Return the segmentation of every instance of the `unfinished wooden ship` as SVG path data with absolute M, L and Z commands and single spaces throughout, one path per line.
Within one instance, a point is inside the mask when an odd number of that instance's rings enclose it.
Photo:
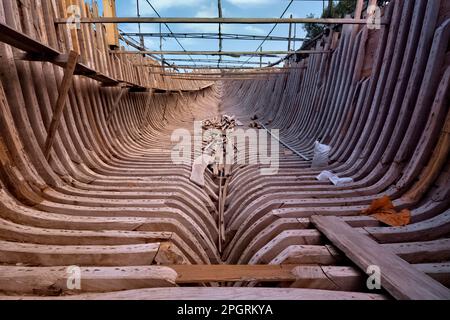
M 450 2 L 446 0 L 393 0 L 381 9 L 381 27 L 374 30 L 361 23 L 344 22 L 338 31 L 332 28 L 310 47 L 311 54 L 291 54 L 283 68 L 267 69 L 263 75 L 194 75 L 165 75 L 167 71 L 149 55 L 125 54 L 117 47 L 118 35 L 114 25 L 99 22 L 81 23 L 78 28 L 69 28 L 67 6 L 79 6 L 82 19 L 97 21 L 99 9 L 80 0 L 0 0 L 0 299 L 438 299 L 450 299 L 450 112 Z M 242 125 L 279 130 L 279 171 L 273 175 L 261 175 L 262 164 L 236 164 L 226 167 L 206 168 L 203 187 L 190 181 L 192 164 L 173 164 L 171 135 L 178 127 L 193 131 L 193 122 L 232 114 Z M 317 139 L 331 147 L 329 170 L 341 177 L 350 177 L 354 182 L 339 186 L 315 178 L 323 170 L 310 168 Z M 382 197 L 391 199 L 395 210 L 410 210 L 409 222 L 402 226 L 389 226 L 372 215 L 361 214 Z M 371 265 L 380 271 L 381 289 L 368 286 Z

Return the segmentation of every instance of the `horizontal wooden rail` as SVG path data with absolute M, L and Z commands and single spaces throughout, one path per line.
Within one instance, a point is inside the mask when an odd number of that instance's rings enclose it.
M 206 18 L 184 17 L 99 17 L 97 18 L 81 18 L 79 22 L 83 24 L 88 24 L 101 23 L 105 24 L 128 23 L 153 23 L 157 24 L 161 23 L 174 24 L 186 24 L 190 23 L 194 24 L 275 24 L 343 24 L 364 25 L 368 23 L 368 20 L 364 19 L 357 19 L 347 18 L 341 19 L 331 18 L 327 19 L 319 18 Z M 55 19 L 55 24 L 72 24 L 74 19 L 61 19 Z M 387 24 L 384 20 L 380 24 Z
M 252 77 L 219 77 L 221 78 L 215 77 L 217 78 L 211 77 L 172 77 L 172 79 L 186 80 L 193 81 L 213 81 L 232 80 L 256 80 L 254 81 L 261 80 L 265 80 L 269 78 L 265 77 L 258 77 L 254 76 Z
M 235 34 L 215 33 L 169 33 L 165 32 L 161 33 L 145 33 L 133 32 L 127 33 L 123 32 L 122 35 L 124 36 L 139 37 L 139 36 L 161 38 L 159 37 L 168 38 L 176 38 L 199 39 L 208 39 L 213 40 L 222 38 L 224 40 L 255 40 L 260 41 L 264 40 L 269 41 L 288 41 L 289 39 L 292 41 L 303 41 L 307 40 L 306 38 L 292 37 L 293 38 L 278 36 L 270 36 L 268 37 L 264 35 Z
M 136 64 L 136 66 L 142 66 L 151 68 L 166 69 L 168 70 L 173 69 L 197 70 L 267 70 L 283 70 L 305 69 L 307 68 L 304 66 L 276 67 L 251 67 L 229 66 L 219 66 L 221 67 L 213 66 L 203 66 L 199 65 L 195 66 L 189 65 L 176 65 L 168 67 L 169 66 L 154 65 Z
M 24 34 L 12 28 L 5 24 L 0 22 L 0 41 L 8 44 L 14 47 L 27 52 L 32 53 L 54 57 L 59 56 L 60 52 L 35 40 Z
M 172 76 L 185 76 L 189 77 L 194 76 L 240 76 L 261 75 L 274 75 L 285 74 L 289 72 L 287 71 L 282 71 L 266 72 L 262 71 L 260 72 L 226 72 L 228 73 L 215 72 L 207 73 L 209 72 L 204 72 L 182 73 L 170 73 L 154 72 L 150 72 L 150 74 L 159 74 L 165 76 L 171 77 Z
M 60 52 L 18 31 L 3 23 L 0 23 L 0 41 L 26 52 L 21 55 L 17 55 L 15 58 L 30 61 L 46 61 L 65 68 L 68 60 L 68 55 Z M 75 66 L 75 75 L 83 75 L 98 81 L 111 84 L 118 85 L 119 81 L 95 71 L 79 62 Z
M 112 51 L 112 53 L 117 54 L 131 54 L 140 55 L 144 54 L 155 55 L 210 55 L 214 55 L 225 56 L 223 55 L 232 56 L 272 56 L 276 55 L 299 54 L 320 54 L 329 53 L 333 51 L 327 50 L 300 50 L 298 51 L 244 51 L 240 52 L 228 51 Z
M 359 283 L 361 287 L 364 283 L 362 273 L 355 269 L 347 267 L 309 266 L 294 265 L 287 265 L 170 265 L 166 267 L 175 270 L 178 275 L 176 282 L 179 284 L 186 284 L 216 282 L 230 282 L 251 281 L 274 282 L 294 282 L 299 284 L 303 287 L 313 287 L 318 284 L 327 289 L 336 289 L 337 286 L 333 280 L 345 278 L 350 286 Z
M 18 60 L 49 62 L 63 68 L 67 67 L 69 55 L 60 52 L 18 31 L 3 23 L 0 23 L 0 41 L 25 52 L 22 53 L 17 53 L 14 58 Z M 118 86 L 130 88 L 130 92 L 141 91 L 145 91 L 150 89 L 140 85 L 126 81 L 118 80 L 96 71 L 82 63 L 78 62 L 77 61 L 73 75 L 78 75 L 85 76 L 94 80 L 102 83 L 102 86 L 109 87 Z

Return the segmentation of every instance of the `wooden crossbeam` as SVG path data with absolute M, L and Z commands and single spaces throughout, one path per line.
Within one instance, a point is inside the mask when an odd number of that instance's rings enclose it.
M 115 267 L 86 267 L 80 268 L 81 276 L 81 290 L 73 289 L 69 289 L 67 285 L 70 275 L 71 268 L 66 266 L 40 267 L 0 266 L 0 284 L 3 291 L 19 294 L 27 294 L 58 295 L 62 293 L 98 292 L 128 290 L 153 287 L 171 287 L 175 286 L 176 274 L 173 270 L 167 267 L 159 266 L 121 266 L 119 270 Z
M 34 61 L 49 62 L 65 69 L 67 64 L 68 58 L 68 54 L 64 54 L 58 53 L 58 55 L 53 56 L 49 56 L 45 54 L 39 53 L 32 53 L 26 52 L 24 53 L 16 54 L 15 58 L 18 60 L 30 61 Z M 102 82 L 103 85 L 113 86 L 117 86 L 120 82 L 108 76 L 98 72 L 88 67 L 82 63 L 77 62 L 74 73 L 74 75 L 82 75 L 97 81 Z
M 230 18 L 204 18 L 182 17 L 104 17 L 90 18 L 82 17 L 79 23 L 86 24 L 92 24 L 99 23 L 108 24 L 123 23 L 138 24 L 153 23 L 157 24 L 161 23 L 174 24 L 253 24 L 332 24 L 345 24 L 362 25 L 367 24 L 367 20 L 363 19 L 358 19 L 346 18 L 342 19 L 336 18 Z M 73 23 L 73 20 L 59 18 L 55 20 L 55 24 L 66 24 Z M 383 20 L 382 24 L 387 24 L 387 22 Z
M 136 64 L 137 66 L 141 66 L 158 69 L 174 69 L 197 70 L 251 70 L 255 71 L 262 70 L 268 71 L 273 70 L 277 71 L 284 70 L 307 69 L 305 66 L 301 66 L 277 67 L 278 68 L 270 67 L 251 67 L 229 66 L 219 66 L 221 67 L 213 66 L 203 66 L 199 65 L 195 66 L 189 65 L 191 66 L 185 65 L 178 65 L 170 67 L 165 66 L 165 67 L 159 65 L 141 64 Z
M 68 55 L 60 52 L 16 30 L 5 24 L 0 22 L 0 41 L 23 51 L 25 53 L 17 54 L 16 59 L 19 59 L 27 61 L 44 61 L 52 63 L 61 67 L 66 68 L 68 60 Z M 74 75 L 82 75 L 103 83 L 103 84 L 118 85 L 119 81 L 96 71 L 81 63 L 77 62 L 75 68 Z
M 327 50 L 300 50 L 296 51 L 257 51 L 259 52 L 251 51 L 241 51 L 243 52 L 235 51 L 111 51 L 111 53 L 115 54 L 140 55 L 144 54 L 153 55 L 197 55 L 230 56 L 274 56 L 278 55 L 299 54 L 321 54 L 330 53 L 333 51 Z
M 72 83 L 73 78 L 76 67 L 79 57 L 78 53 L 74 51 L 71 51 L 68 57 L 66 67 L 64 71 L 64 75 L 59 91 L 58 97 L 54 111 L 53 117 L 51 122 L 44 148 L 44 154 L 47 159 L 49 159 L 51 150 L 56 136 L 56 133 L 58 129 L 60 124 L 60 120 L 67 100 L 67 96 Z
M 49 57 L 57 57 L 60 53 L 56 50 L 39 42 L 20 32 L 12 28 L 5 24 L 0 22 L 0 41 L 7 44 L 24 51 L 41 55 L 45 55 Z
M 305 266 L 299 265 L 287 265 L 172 265 L 166 266 L 174 270 L 178 275 L 176 282 L 178 284 L 187 284 L 217 282 L 238 282 L 245 281 L 250 282 L 254 281 L 263 282 L 291 282 L 294 287 L 315 288 L 319 287 L 323 289 L 344 290 L 358 289 L 363 287 L 364 283 L 364 274 L 355 269 L 350 267 Z
M 421 300 L 450 299 L 450 290 L 424 273 L 419 271 L 407 262 L 399 257 L 393 252 L 385 248 L 364 234 L 351 227 L 344 221 L 338 217 L 328 216 L 313 216 L 311 219 L 312 223 L 339 249 L 360 268 L 366 271 L 369 266 L 376 266 L 380 268 L 381 276 L 381 286 L 387 290 L 392 296 L 398 299 Z
M 286 71 L 271 71 L 263 72 L 265 71 L 257 72 L 223 72 L 225 73 L 217 72 L 203 72 L 181 73 L 172 73 L 154 72 L 150 72 L 150 74 L 157 74 L 169 77 L 174 76 L 188 76 L 186 77 L 195 76 L 240 76 L 261 75 L 275 75 L 284 74 L 288 73 L 287 69 Z
M 195 81 L 215 81 L 234 80 L 268 80 L 268 78 L 258 77 L 250 77 L 252 78 L 246 77 L 248 78 L 240 77 L 233 77 L 235 78 L 230 77 L 212 78 L 202 77 L 204 78 L 196 77 L 192 78 L 184 77 L 172 77 L 172 79 L 184 80 Z

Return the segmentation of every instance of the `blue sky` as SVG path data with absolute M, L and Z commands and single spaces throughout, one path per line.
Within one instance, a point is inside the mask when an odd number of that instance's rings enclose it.
M 286 0 L 222 0 L 223 13 L 224 17 L 280 17 L 290 1 Z M 218 17 L 217 0 L 149 0 L 163 17 Z M 285 16 L 304 17 L 311 12 L 317 16 L 323 11 L 323 0 L 295 0 L 287 12 Z M 141 15 L 150 17 L 157 16 L 145 0 L 116 0 L 117 15 L 124 17 L 137 15 L 136 6 L 136 1 L 140 1 Z M 242 33 L 266 36 L 274 25 L 223 25 L 223 33 Z M 218 51 L 218 40 L 190 39 L 178 39 L 187 50 L 196 51 L 200 50 L 209 51 Z M 225 40 L 223 46 L 223 51 L 253 51 L 260 45 L 261 41 Z M 174 24 L 169 25 L 173 32 L 218 32 L 218 25 L 192 24 L 187 25 Z M 287 42 L 273 41 L 267 41 L 263 46 L 263 50 L 287 50 Z M 163 43 L 163 50 L 175 51 L 182 50 L 174 39 L 167 38 Z M 159 38 L 146 38 L 145 43 L 147 48 L 151 50 L 159 50 Z M 279 36 L 288 36 L 288 25 L 278 25 L 272 35 Z M 126 32 L 138 32 L 138 24 L 120 24 L 120 29 Z M 159 32 L 159 25 L 146 24 L 141 26 L 143 32 Z M 304 37 L 305 33 L 301 25 L 297 25 L 297 37 Z M 264 58 L 264 62 L 278 60 L 277 58 Z M 187 58 L 184 56 L 167 56 L 175 58 Z M 295 48 L 299 48 L 302 43 L 297 43 Z M 237 60 L 248 60 L 246 56 Z M 223 59 L 234 60 L 230 56 Z M 259 61 L 259 58 L 253 58 L 252 61 Z M 209 58 L 205 56 L 196 56 L 200 58 Z M 163 32 L 168 32 L 164 25 Z

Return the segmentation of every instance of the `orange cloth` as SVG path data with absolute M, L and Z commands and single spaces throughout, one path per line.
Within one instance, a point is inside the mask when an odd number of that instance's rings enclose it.
M 374 200 L 369 208 L 361 212 L 361 214 L 366 215 L 370 215 L 376 219 L 390 226 L 404 226 L 410 223 L 411 219 L 411 214 L 408 209 L 404 209 L 400 212 L 396 211 L 392 202 L 388 196 L 385 196 L 381 198 Z

